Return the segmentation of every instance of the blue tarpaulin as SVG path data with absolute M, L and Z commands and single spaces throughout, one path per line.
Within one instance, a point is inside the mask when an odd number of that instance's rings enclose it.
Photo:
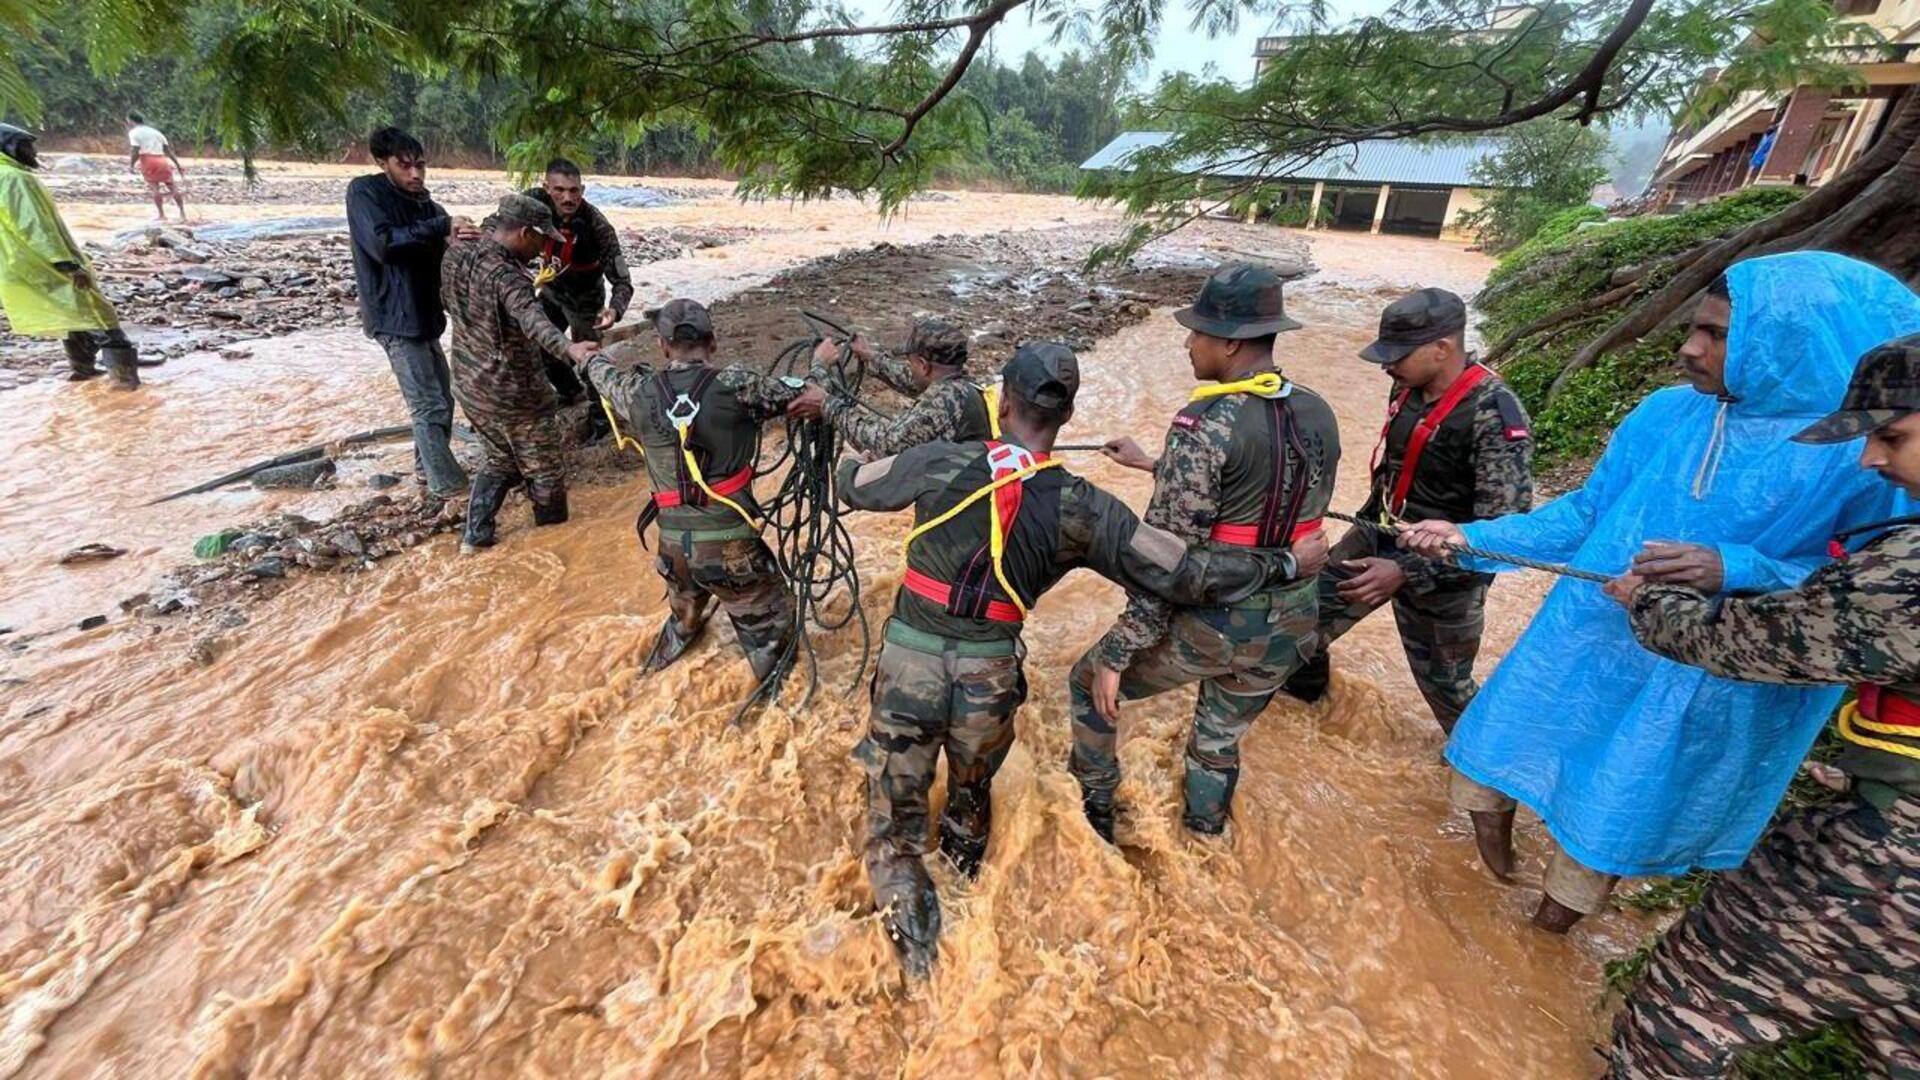
M 1624 419 L 1585 486 L 1532 512 L 1464 526 L 1469 544 L 1614 574 L 1624 571 L 1645 540 L 1669 540 L 1714 546 L 1723 558 L 1730 593 L 1790 588 L 1825 560 L 1828 541 L 1840 529 L 1889 516 L 1895 495 L 1889 484 L 1856 464 L 1860 443 L 1804 447 L 1789 436 L 1838 405 L 1858 357 L 1882 341 L 1920 330 L 1920 300 L 1901 281 L 1867 264 L 1829 253 L 1795 253 L 1740 262 L 1727 272 L 1733 304 L 1725 375 L 1730 404 L 1681 386 L 1656 392 Z M 1634 642 L 1623 610 L 1591 583 L 1563 578 L 1461 719 L 1449 743 L 1447 758 L 1468 777 L 1512 795 L 1536 811 L 1566 852 L 1593 869 L 1627 876 L 1736 867 L 1755 841 L 1842 691 L 1734 682 L 1653 655 Z

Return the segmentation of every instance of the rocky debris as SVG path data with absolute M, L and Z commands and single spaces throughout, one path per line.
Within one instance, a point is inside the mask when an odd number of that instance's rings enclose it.
M 107 616 L 95 614 L 84 618 L 78 623 L 78 630 L 86 631 L 97 628 L 106 624 L 108 620 Z
M 70 565 L 109 560 L 126 554 L 128 550 L 97 542 L 82 545 L 63 554 L 59 560 L 60 565 Z
M 260 489 L 315 489 L 329 485 L 337 473 L 336 463 L 331 458 L 320 458 L 312 461 L 301 462 L 259 470 L 249 478 L 250 485 Z
M 375 473 L 367 478 L 367 486 L 375 490 L 386 490 L 401 484 L 401 478 L 393 474 L 386 473 Z
M 724 246 L 749 238 L 762 230 L 746 226 L 673 226 L 623 231 L 622 236 L 622 252 L 630 266 L 683 257 L 695 251 Z

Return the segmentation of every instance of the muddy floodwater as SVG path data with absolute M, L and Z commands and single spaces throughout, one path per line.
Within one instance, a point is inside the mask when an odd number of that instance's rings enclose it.
M 196 625 L 122 617 L 113 603 L 187 557 L 194 536 L 281 507 L 322 515 L 346 493 L 227 492 L 146 508 L 146 500 L 259 456 L 403 418 L 384 360 L 357 332 L 327 329 L 256 343 L 247 361 L 192 356 L 153 371 L 138 396 L 44 380 L 0 398 L 0 715 L 0 1077 L 1051 1076 L 1578 1077 L 1597 1072 L 1599 967 L 1647 929 L 1622 914 L 1591 920 L 1566 941 L 1526 929 L 1533 890 L 1496 884 L 1478 867 L 1466 827 L 1447 811 L 1439 735 L 1406 673 L 1389 618 L 1372 619 L 1338 645 L 1333 700 L 1314 708 L 1278 699 L 1248 736 L 1234 824 L 1223 841 L 1196 840 L 1179 826 L 1178 760 L 1192 693 L 1126 705 L 1118 851 L 1086 828 L 1067 759 L 1066 669 L 1122 606 L 1116 587 L 1076 574 L 1040 604 L 1027 632 L 1032 693 L 995 792 L 995 831 L 981 878 L 969 884 L 930 859 L 948 919 L 935 978 L 906 987 L 872 911 L 859 859 L 863 778 L 847 757 L 866 719 L 854 637 L 824 639 L 823 691 L 812 707 L 726 725 L 751 678 L 721 627 L 665 674 L 637 670 L 664 610 L 660 585 L 632 532 L 639 482 L 577 489 L 571 524 L 534 532 L 516 503 L 492 552 L 463 560 L 445 535 L 360 573 L 306 576 L 255 606 L 213 663 L 188 656 Z M 1284 368 L 1333 402 L 1346 445 L 1337 506 L 1357 507 L 1384 400 L 1381 375 L 1352 356 L 1395 291 L 1426 283 L 1471 290 L 1491 262 L 1441 243 L 1332 234 L 1312 241 L 1320 274 L 1289 287 L 1289 308 L 1308 328 L 1282 338 Z M 885 229 L 868 208 L 744 208 L 715 199 L 709 220 L 768 227 L 767 238 L 648 267 L 649 289 L 717 297 L 845 245 L 1099 218 L 1064 200 L 956 195 Z M 1152 448 L 1190 387 L 1179 328 L 1161 310 L 1091 348 L 1071 442 L 1135 433 Z M 896 585 L 905 519 L 871 515 L 853 523 L 876 622 Z M 1495 588 L 1485 666 L 1512 643 L 1543 586 L 1521 576 Z M 1090 456 L 1073 467 L 1143 507 L 1150 480 Z M 108 563 L 59 567 L 62 551 L 95 540 L 131 549 Z M 1541 835 L 1522 829 L 1523 882 L 1538 882 Z M 91 227 L 118 227 L 132 210 L 94 206 Z

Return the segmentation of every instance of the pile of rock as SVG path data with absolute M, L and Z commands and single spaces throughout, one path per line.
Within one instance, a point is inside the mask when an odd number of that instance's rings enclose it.
M 99 260 L 102 292 L 117 306 L 124 321 L 138 326 L 221 331 L 227 341 L 350 322 L 355 314 L 356 295 L 349 242 L 345 235 L 306 235 L 236 244 L 195 239 L 189 230 L 156 226 L 127 239 Z M 226 343 L 197 337 L 173 346 L 179 353 Z

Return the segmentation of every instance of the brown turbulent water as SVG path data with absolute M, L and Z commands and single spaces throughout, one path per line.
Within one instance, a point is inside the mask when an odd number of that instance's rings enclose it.
M 1567 943 L 1523 929 L 1529 894 L 1488 880 L 1445 804 L 1438 736 L 1405 674 L 1388 618 L 1374 619 L 1342 644 L 1333 705 L 1274 704 L 1250 735 L 1235 824 L 1225 842 L 1197 842 L 1177 826 L 1178 752 L 1191 694 L 1127 706 L 1120 852 L 1100 844 L 1084 826 L 1066 758 L 1065 671 L 1120 605 L 1116 588 L 1079 574 L 1043 602 L 1028 632 L 1033 697 L 1019 718 L 1019 743 L 995 787 L 996 833 L 978 883 L 935 867 L 949 926 L 933 982 L 904 988 L 869 904 L 859 860 L 861 777 L 846 757 L 865 720 L 850 637 L 829 642 L 822 698 L 804 714 L 775 709 L 741 731 L 725 725 L 750 678 L 724 631 L 665 674 L 635 672 L 663 609 L 658 584 L 630 532 L 637 485 L 578 491 L 571 525 L 532 533 L 512 510 L 499 549 L 464 561 L 444 537 L 365 575 L 311 577 L 258 609 L 235 650 L 207 668 L 186 659 L 186 630 L 162 624 L 54 636 L 8 658 L 0 725 L 0 1076 L 1106 1076 L 1578 1076 L 1593 1073 L 1598 963 L 1642 931 L 1614 915 Z M 261 346 L 252 365 L 280 364 L 270 383 L 218 365 L 179 369 L 139 397 L 44 383 L 0 400 L 7 468 L 0 611 L 38 624 L 100 606 L 232 508 L 200 500 L 135 514 L 140 499 L 208 471 L 182 461 L 245 458 L 392 417 L 388 377 L 366 344 L 324 333 Z M 1348 441 L 1341 504 L 1356 505 L 1382 399 L 1378 374 L 1353 360 L 1386 286 L 1420 273 L 1465 288 L 1486 264 L 1449 249 L 1347 238 L 1315 252 L 1334 278 L 1344 257 L 1373 265 L 1379 279 L 1295 289 L 1305 330 L 1286 338 L 1289 371 L 1331 397 Z M 1178 329 L 1162 314 L 1095 349 L 1074 440 L 1132 432 L 1152 444 L 1188 385 Z M 896 581 L 902 521 L 874 516 L 856 525 L 876 616 Z M 1510 580 L 1497 590 L 1489 653 L 1506 648 L 1539 595 L 1539 582 Z M 135 540 L 135 556 L 81 572 L 49 568 L 64 546 L 96 538 Z M 1143 505 L 1147 478 L 1088 460 L 1084 472 Z

